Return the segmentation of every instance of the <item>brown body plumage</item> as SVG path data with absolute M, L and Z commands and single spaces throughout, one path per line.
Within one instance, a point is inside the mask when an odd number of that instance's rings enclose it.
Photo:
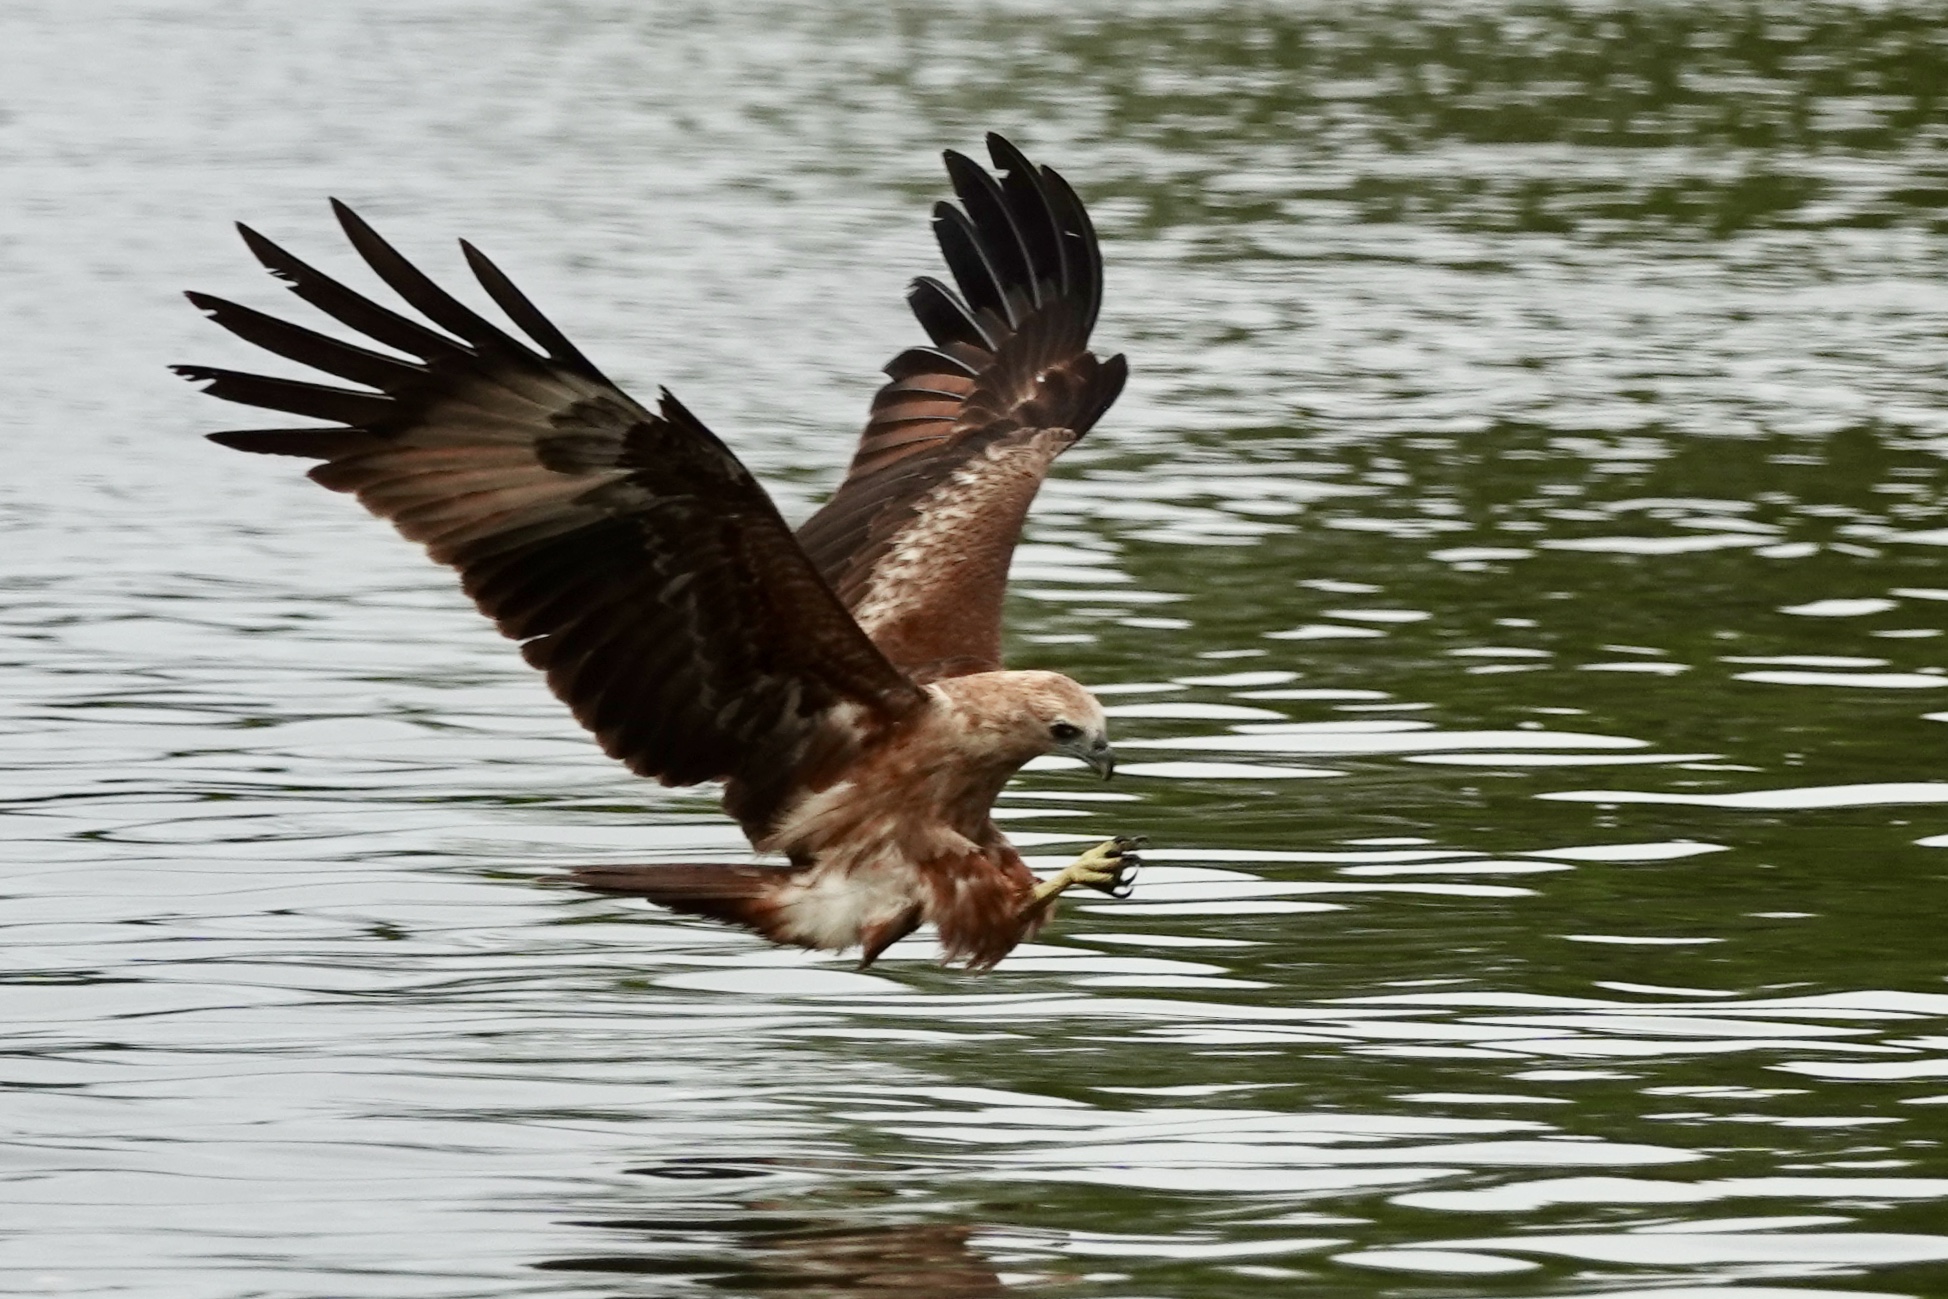
M 299 296 L 398 355 L 353 345 L 204 294 L 190 300 L 243 339 L 363 387 L 343 388 L 197 366 L 177 367 L 216 396 L 335 424 L 212 434 L 234 449 L 323 459 L 310 476 L 359 500 L 460 575 L 464 587 L 614 757 L 667 785 L 723 780 L 726 806 L 759 850 L 784 856 L 787 866 L 674 865 L 587 868 L 579 882 L 748 926 L 776 941 L 823 949 L 862 948 L 866 961 L 922 923 L 935 923 L 949 958 L 988 967 L 1046 920 L 1051 898 L 988 815 L 1003 783 L 1030 758 L 1059 749 L 1108 770 L 1102 710 L 1084 688 L 1057 674 L 1003 670 L 1000 615 L 1010 555 L 1048 466 L 1113 403 L 1125 376 L 1121 357 L 1101 363 L 1086 347 L 1101 299 L 1101 258 L 1085 210 L 1061 177 L 990 135 L 996 177 L 957 153 L 946 156 L 961 208 L 938 204 L 934 225 L 960 293 L 923 277 L 908 298 L 931 341 L 891 361 L 849 473 L 835 495 L 794 537 L 759 484 L 721 441 L 666 391 L 652 412 L 613 385 L 477 250 L 462 244 L 476 278 L 539 352 L 445 294 L 342 205 L 333 205 L 352 244 L 382 279 L 438 330 L 368 300 L 244 228 L 251 251 Z M 1103 861 L 1065 882 L 1103 883 Z

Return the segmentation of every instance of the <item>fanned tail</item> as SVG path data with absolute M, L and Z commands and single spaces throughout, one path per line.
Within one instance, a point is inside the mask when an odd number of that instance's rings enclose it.
M 803 895 L 787 888 L 814 868 L 809 865 L 772 866 L 707 863 L 581 867 L 562 879 L 564 883 L 611 895 L 641 897 L 670 910 L 738 925 L 753 931 L 775 943 L 829 951 L 860 949 L 859 969 L 868 968 L 886 948 L 913 932 L 922 921 L 921 908 L 917 902 L 893 913 L 858 917 L 854 928 L 807 927 Z
M 763 866 L 716 863 L 663 864 L 583 867 L 571 872 L 566 882 L 593 891 L 614 895 L 640 897 L 674 911 L 736 924 L 771 937 L 776 908 L 775 895 L 784 885 L 808 868 L 796 866 Z

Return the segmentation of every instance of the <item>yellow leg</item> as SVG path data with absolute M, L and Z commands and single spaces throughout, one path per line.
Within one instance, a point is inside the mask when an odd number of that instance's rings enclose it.
M 1119 837 L 1100 844 L 1086 852 L 1056 874 L 1039 884 L 1032 895 L 1030 906 L 1046 904 L 1071 887 L 1080 885 L 1097 888 L 1114 896 L 1123 896 L 1118 891 L 1139 864 L 1135 851 L 1146 842 L 1141 838 Z

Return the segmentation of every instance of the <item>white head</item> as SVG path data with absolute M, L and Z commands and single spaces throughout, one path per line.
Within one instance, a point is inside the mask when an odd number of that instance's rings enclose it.
M 1077 758 L 1106 779 L 1113 773 L 1115 760 L 1102 707 L 1084 687 L 1066 676 L 1046 671 L 1000 671 L 941 680 L 933 684 L 958 716 L 966 739 L 983 755 L 1016 767 L 1038 756 L 1055 753 Z

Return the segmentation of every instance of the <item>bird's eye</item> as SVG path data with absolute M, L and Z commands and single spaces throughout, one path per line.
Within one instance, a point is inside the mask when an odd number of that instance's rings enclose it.
M 1051 728 L 1051 734 L 1055 740 L 1066 743 L 1079 737 L 1082 733 L 1080 728 L 1067 722 L 1057 722 Z

